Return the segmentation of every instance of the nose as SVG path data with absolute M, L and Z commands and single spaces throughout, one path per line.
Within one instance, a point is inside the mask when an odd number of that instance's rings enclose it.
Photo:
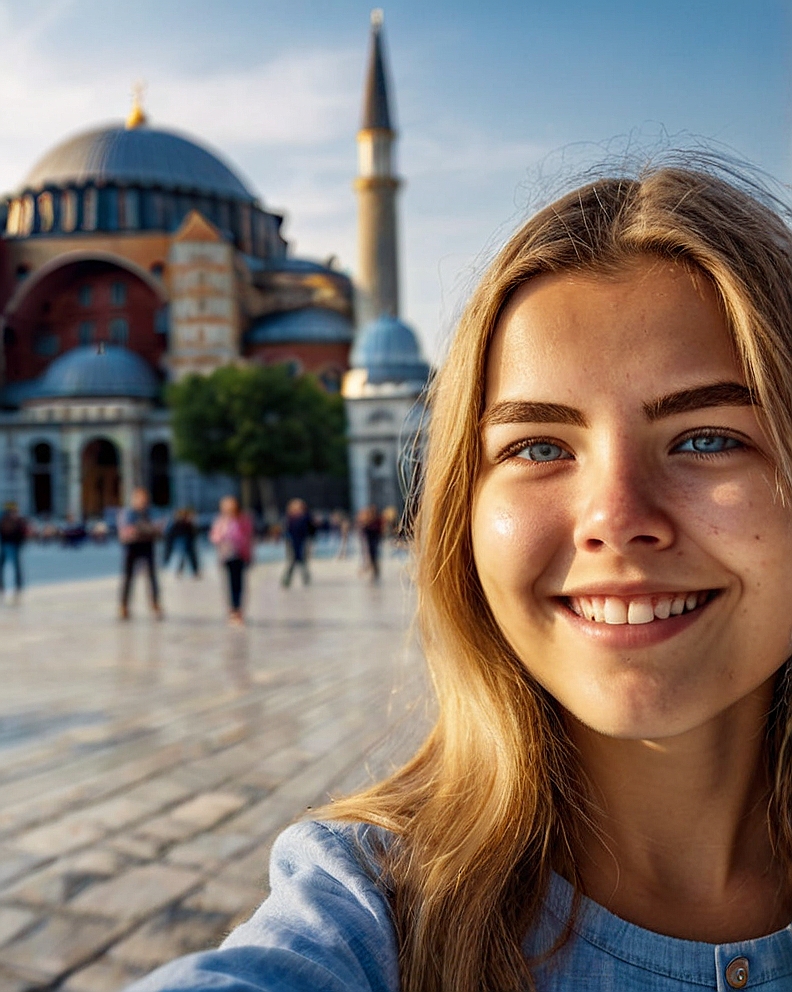
M 578 549 L 593 552 L 609 549 L 619 555 L 641 549 L 662 550 L 671 546 L 675 539 L 675 526 L 667 508 L 662 503 L 662 481 L 650 473 L 640 460 L 623 457 L 605 457 L 592 465 L 583 482 L 575 527 L 575 545 Z

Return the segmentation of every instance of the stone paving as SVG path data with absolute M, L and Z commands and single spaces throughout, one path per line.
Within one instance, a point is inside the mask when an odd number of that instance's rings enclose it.
M 403 559 L 389 558 L 379 587 L 361 580 L 354 560 L 314 562 L 311 586 L 279 587 L 279 564 L 258 565 L 251 573 L 248 624 L 240 630 L 225 625 L 219 577 L 213 568 L 199 581 L 164 577 L 165 620 L 159 624 L 148 615 L 140 575 L 130 623 L 116 620 L 117 580 L 103 579 L 29 589 L 20 606 L 0 606 L 0 992 L 112 992 L 177 954 L 213 946 L 265 896 L 268 853 L 274 835 L 309 808 L 367 781 L 410 753 L 424 728 L 421 655 L 408 636 L 412 597 Z

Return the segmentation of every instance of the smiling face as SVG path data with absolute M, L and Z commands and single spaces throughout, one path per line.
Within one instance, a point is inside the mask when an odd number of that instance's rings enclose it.
M 481 466 L 472 513 L 473 551 L 479 577 L 494 617 L 525 666 L 566 709 L 591 729 L 622 738 L 662 738 L 701 726 L 730 707 L 766 693 L 772 676 L 792 651 L 792 517 L 776 494 L 770 452 L 711 286 L 703 276 L 694 279 L 684 267 L 647 256 L 616 277 L 567 273 L 536 278 L 520 289 L 501 318 L 488 355 Z

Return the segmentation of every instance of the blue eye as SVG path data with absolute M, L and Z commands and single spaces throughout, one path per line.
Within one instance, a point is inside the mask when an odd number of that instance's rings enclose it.
M 526 460 L 538 462 L 548 462 L 570 458 L 569 453 L 556 444 L 541 441 L 529 444 L 520 451 L 517 456 Z
M 729 450 L 743 447 L 742 443 L 735 438 L 724 435 L 713 434 L 696 436 L 688 438 L 675 447 L 674 451 L 701 454 L 717 454 Z

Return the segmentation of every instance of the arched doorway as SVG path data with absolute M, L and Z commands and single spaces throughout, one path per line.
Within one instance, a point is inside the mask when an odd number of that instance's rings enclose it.
M 53 461 L 53 450 L 52 445 L 46 442 L 39 442 L 32 447 L 31 452 L 30 478 L 31 488 L 31 505 L 34 515 L 46 515 L 53 513 L 53 483 L 52 479 Z
M 105 438 L 96 438 L 88 443 L 83 450 L 82 459 L 82 518 L 101 517 L 108 508 L 119 507 L 121 500 L 121 478 L 119 453 L 115 444 Z
M 171 500 L 170 469 L 170 455 L 168 443 L 158 442 L 152 445 L 149 455 L 149 474 L 152 504 L 157 507 L 169 507 Z

